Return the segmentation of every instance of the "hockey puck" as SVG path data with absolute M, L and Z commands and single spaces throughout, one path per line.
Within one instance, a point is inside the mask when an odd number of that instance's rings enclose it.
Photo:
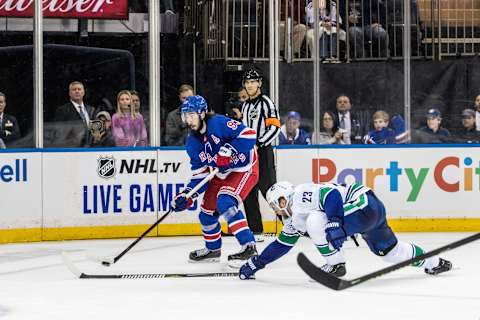
M 102 265 L 106 266 L 110 266 L 112 264 L 110 262 L 106 261 L 102 261 Z

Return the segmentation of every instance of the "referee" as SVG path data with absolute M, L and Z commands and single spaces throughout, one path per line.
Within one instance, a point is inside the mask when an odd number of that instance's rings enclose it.
M 263 226 L 261 214 L 259 207 L 258 194 L 259 189 L 265 198 L 266 192 L 272 185 L 276 183 L 276 173 L 273 150 L 271 145 L 280 132 L 281 127 L 279 113 L 278 109 L 269 97 L 261 93 L 262 76 L 255 69 L 250 69 L 243 74 L 243 85 L 248 95 L 248 99 L 242 104 L 242 120 L 245 125 L 256 130 L 257 134 L 257 141 L 259 168 L 259 179 L 258 183 L 251 191 L 244 202 L 247 219 L 249 227 L 256 236 L 257 243 L 263 241 Z

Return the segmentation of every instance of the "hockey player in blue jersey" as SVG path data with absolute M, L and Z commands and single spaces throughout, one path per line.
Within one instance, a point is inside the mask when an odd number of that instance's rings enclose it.
M 182 120 L 191 130 L 186 143 L 186 149 L 190 159 L 192 177 L 186 188 L 174 198 L 172 205 L 174 211 L 183 211 L 192 205 L 192 199 L 186 198 L 186 193 L 202 180 L 213 166 L 219 168 L 217 175 L 207 184 L 200 189 L 198 193 L 205 192 L 199 216 L 206 248 L 193 251 L 189 256 L 190 262 L 216 262 L 220 260 L 222 240 L 221 235 L 221 229 L 217 212 L 227 221 L 229 229 L 243 248 L 240 252 L 228 256 L 229 266 L 238 267 L 250 257 L 257 254 L 254 237 L 248 226 L 244 213 L 239 209 L 239 205 L 245 198 L 258 180 L 258 164 L 255 146 L 256 138 L 256 131 L 237 121 L 224 116 L 207 113 L 208 107 L 203 97 L 197 95 L 188 97 L 181 107 Z
M 257 271 L 286 254 L 295 244 L 301 235 L 307 232 L 320 253 L 325 258 L 326 263 L 321 269 L 338 277 L 346 275 L 345 259 L 342 250 L 343 243 L 350 236 L 360 234 L 374 254 L 380 256 L 387 262 L 396 263 L 410 259 L 423 253 L 423 249 L 414 244 L 399 241 L 387 223 L 385 207 L 372 190 L 360 184 L 318 184 L 308 183 L 299 185 L 295 188 L 288 182 L 279 182 L 270 188 L 267 194 L 267 201 L 276 213 L 284 216 L 284 226 L 280 234 L 275 241 L 268 245 L 259 256 L 252 257 L 241 267 L 239 275 L 241 279 L 252 279 Z M 423 267 L 426 273 L 433 275 L 448 271 L 453 267 L 449 261 L 436 257 L 432 257 L 418 262 L 412 265 L 418 267 Z

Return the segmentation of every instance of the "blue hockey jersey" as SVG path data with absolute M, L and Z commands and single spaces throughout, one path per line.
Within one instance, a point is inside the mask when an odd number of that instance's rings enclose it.
M 222 173 L 217 173 L 217 177 L 224 180 L 230 172 L 244 172 L 248 171 L 256 160 L 256 153 L 255 149 L 256 137 L 256 131 L 233 119 L 220 115 L 205 118 L 206 124 L 206 132 L 203 134 L 193 132 L 189 134 L 186 144 L 186 149 L 190 159 L 192 178 L 186 188 L 192 188 L 202 180 L 209 172 L 209 167 L 216 167 L 216 160 L 217 154 L 222 146 L 226 147 L 232 151 L 232 161 L 228 170 Z M 199 193 L 204 192 L 208 184 L 199 189 Z

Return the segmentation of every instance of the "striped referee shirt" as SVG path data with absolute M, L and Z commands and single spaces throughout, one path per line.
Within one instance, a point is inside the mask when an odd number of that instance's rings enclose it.
M 257 134 L 257 145 L 261 147 L 271 145 L 280 132 L 280 121 L 279 112 L 277 107 L 267 95 L 259 95 L 258 97 L 246 100 L 242 106 L 242 120 L 245 125 L 256 130 Z

